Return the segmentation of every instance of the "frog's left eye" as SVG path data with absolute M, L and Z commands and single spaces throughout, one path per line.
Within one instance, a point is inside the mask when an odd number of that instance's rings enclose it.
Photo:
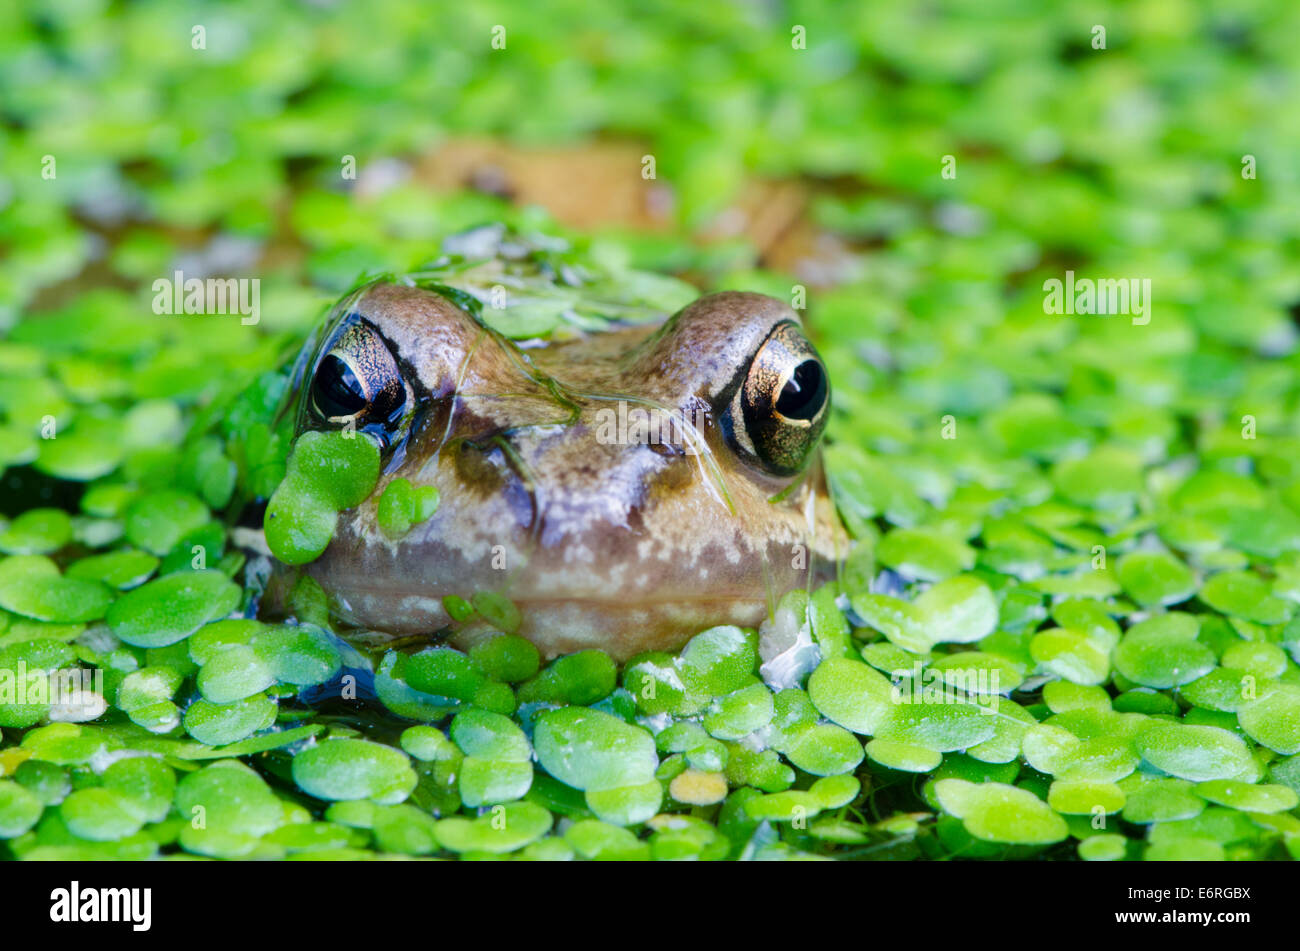
M 309 392 L 310 408 L 320 421 L 336 426 L 351 426 L 374 434 L 387 445 L 401 425 L 408 396 L 407 389 L 396 361 L 382 338 L 363 319 L 357 318 L 346 327 L 316 364 Z
M 740 449 L 753 456 L 763 468 L 776 475 L 793 475 L 803 468 L 816 445 L 827 421 L 830 401 L 829 379 L 824 365 L 816 350 L 793 321 L 778 324 L 758 348 L 736 395 L 731 417 L 733 438 Z

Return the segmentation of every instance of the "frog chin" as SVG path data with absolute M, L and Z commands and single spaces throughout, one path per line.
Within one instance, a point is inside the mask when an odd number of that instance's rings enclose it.
M 522 616 L 517 633 L 532 642 L 547 659 L 585 649 L 599 649 L 621 662 L 646 651 L 675 651 L 697 632 L 720 624 L 756 628 L 769 614 L 768 600 L 760 591 L 743 594 L 728 593 L 637 601 L 584 597 L 520 598 L 515 602 Z M 361 638 L 370 647 L 401 643 L 402 647 L 445 641 L 463 650 L 500 635 L 501 631 L 478 618 L 459 625 L 452 621 L 439 600 L 416 594 L 394 596 L 390 591 L 378 602 L 369 594 L 359 597 L 336 596 L 335 604 L 341 618 L 365 631 Z M 370 613 L 382 609 L 383 618 Z
M 402 646 L 447 641 L 464 648 L 496 632 L 477 617 L 457 624 L 447 610 L 447 601 L 491 593 L 510 599 L 522 618 L 516 630 L 549 657 L 589 648 L 604 650 L 619 661 L 648 650 L 676 650 L 699 631 L 724 623 L 756 628 L 786 591 L 808 585 L 808 571 L 792 567 L 784 544 L 742 549 L 739 536 L 720 538 L 687 552 L 681 545 L 654 547 L 627 533 L 602 532 L 573 544 L 527 551 L 524 539 L 503 534 L 499 562 L 486 542 L 474 548 L 462 530 L 453 545 L 431 528 L 410 535 L 404 545 L 379 544 L 375 534 L 348 522 L 323 556 L 304 568 L 328 594 L 339 621 L 364 632 L 369 645 L 401 642 Z
M 756 628 L 769 614 L 765 598 L 699 597 L 690 599 L 649 601 L 637 603 L 602 601 L 536 601 L 523 607 L 524 619 L 520 631 L 548 658 L 585 649 L 600 649 L 620 663 L 646 651 L 676 651 L 697 632 L 718 625 L 727 624 Z M 495 636 L 495 632 L 470 625 L 452 635 L 452 642 L 467 649 L 482 638 Z

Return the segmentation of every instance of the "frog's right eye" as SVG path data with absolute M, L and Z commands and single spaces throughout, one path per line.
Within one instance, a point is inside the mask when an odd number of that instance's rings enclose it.
M 829 416 L 830 390 L 826 369 L 817 351 L 794 322 L 786 320 L 776 325 L 757 350 L 729 409 L 727 419 L 735 448 L 771 474 L 782 477 L 791 476 L 803 469 L 817 444 Z
M 310 408 L 319 421 L 335 426 L 359 429 L 374 434 L 387 446 L 401 425 L 408 400 L 408 391 L 395 359 L 382 338 L 361 318 L 351 321 L 316 364 L 310 388 Z

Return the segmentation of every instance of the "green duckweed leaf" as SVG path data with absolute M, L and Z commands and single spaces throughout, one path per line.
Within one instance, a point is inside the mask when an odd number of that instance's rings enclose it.
M 876 555 L 880 562 L 892 568 L 907 578 L 925 581 L 941 581 L 974 567 L 975 551 L 959 539 L 928 529 L 896 528 L 884 537 L 876 548 Z
M 794 766 L 815 776 L 831 776 L 849 772 L 858 766 L 864 756 L 863 745 L 848 731 L 832 724 L 812 724 L 798 729 L 782 750 Z
M 1196 784 L 1193 790 L 1195 794 L 1211 802 L 1248 812 L 1261 813 L 1288 812 L 1300 804 L 1300 795 L 1287 786 L 1267 784 L 1253 784 L 1223 780 L 1213 780 Z
M 439 821 L 436 826 L 437 837 L 443 846 L 455 852 L 482 852 L 501 854 L 513 852 L 540 838 L 550 830 L 553 820 L 549 812 L 542 807 L 530 802 L 516 802 L 493 806 L 487 814 L 471 819 L 457 816 Z
M 107 612 L 106 620 L 115 635 L 123 641 L 136 647 L 162 647 L 184 640 L 205 624 L 229 614 L 239 605 L 241 589 L 221 572 L 209 569 L 200 571 L 181 571 L 156 579 L 122 595 Z
M 89 556 L 78 560 L 69 565 L 66 574 L 68 578 L 100 581 L 120 590 L 136 587 L 146 581 L 157 568 L 160 563 L 159 559 L 145 552 L 132 550 L 118 550 L 107 554 Z
M 1195 817 L 1205 809 L 1205 801 L 1193 791 L 1195 785 L 1183 779 L 1135 774 L 1118 784 L 1125 794 L 1126 800 L 1122 814 L 1125 821 L 1141 824 L 1166 822 Z
M 1068 828 L 1064 820 L 1045 803 L 1028 791 L 1001 783 L 989 782 L 978 784 L 959 779 L 944 779 L 936 783 L 935 792 L 944 810 L 962 820 L 971 835 L 984 841 L 1013 844 L 1042 845 L 1060 841 L 1068 835 Z
M 240 741 L 268 727 L 274 722 L 277 708 L 275 701 L 263 694 L 258 694 L 223 703 L 215 703 L 205 699 L 197 699 L 184 711 L 183 724 L 186 732 L 200 742 L 210 746 L 222 746 Z
M 1126 798 L 1121 788 L 1114 783 L 1075 779 L 1057 779 L 1050 788 L 1047 801 L 1051 808 L 1064 815 L 1092 815 L 1118 812 L 1123 808 Z
M 950 642 L 967 643 L 979 640 L 991 633 L 997 625 L 998 615 L 997 602 L 987 584 L 972 575 L 959 575 L 937 583 L 920 595 L 913 604 L 921 613 L 928 640 L 932 643 Z
M 188 827 L 225 836 L 247 836 L 255 839 L 281 825 L 284 820 L 284 810 L 280 801 L 256 772 L 236 760 L 222 759 L 182 777 L 176 785 L 175 808 Z M 202 854 L 214 854 L 200 847 Z
M 288 459 L 285 477 L 270 499 L 264 520 L 267 543 L 276 557 L 288 564 L 300 564 L 313 560 L 323 552 L 332 538 L 339 511 L 359 505 L 371 494 L 379 477 L 380 453 L 376 443 L 364 433 L 307 431 L 298 438 Z
M 0 838 L 13 839 L 27 832 L 41 816 L 45 806 L 38 797 L 22 785 L 9 779 L 0 779 Z
M 833 722 L 844 728 L 863 735 L 874 735 L 888 719 L 894 703 L 893 687 L 884 676 L 869 666 L 852 660 L 833 658 L 823 662 L 812 673 L 808 682 L 808 695 L 816 709 Z
M 1234 778 L 1250 767 L 1251 759 L 1245 743 L 1237 736 L 1225 730 L 1209 726 L 1191 726 L 1159 721 L 1150 724 L 1137 735 L 1137 751 L 1147 763 L 1175 777 L 1196 781 Z
M 680 654 L 679 670 L 681 681 L 689 691 L 712 697 L 724 696 L 749 684 L 758 661 L 757 649 L 752 636 L 733 626 L 719 626 L 702 632 L 691 639 Z
M 187 493 L 172 491 L 165 491 L 142 496 L 131 502 L 126 511 L 124 525 L 127 540 L 140 549 L 157 556 L 167 555 L 181 540 L 207 522 L 210 516 L 208 509 L 199 499 Z
M 585 802 L 597 818 L 609 823 L 619 825 L 634 825 L 646 822 L 659 811 L 663 798 L 663 788 L 658 780 L 652 779 L 642 783 L 603 789 L 587 789 L 584 795 Z
M 537 718 L 533 743 L 542 768 L 562 782 L 581 790 L 602 790 L 637 785 L 651 781 L 658 764 L 654 740 L 646 731 L 600 711 L 569 707 L 541 713 Z
M 993 709 L 967 702 L 913 700 L 895 706 L 890 718 L 878 732 L 878 737 L 922 746 L 939 752 L 947 752 L 973 747 L 991 738 L 995 730 Z
M 34 508 L 21 513 L 0 532 L 0 551 L 9 554 L 39 555 L 56 552 L 71 540 L 73 532 L 72 522 L 67 513 L 60 509 L 46 508 Z
M 1202 601 L 1225 614 L 1264 624 L 1276 624 L 1286 622 L 1294 613 L 1294 606 L 1271 593 L 1270 587 L 1257 575 L 1248 571 L 1229 571 L 1214 575 L 1206 581 L 1199 595 Z
M 1114 651 L 1114 663 L 1117 670 L 1134 683 L 1155 688 L 1167 688 L 1189 683 L 1209 673 L 1217 665 L 1213 650 L 1195 640 L 1197 627 L 1195 620 L 1186 615 L 1164 615 L 1142 622 L 1129 630 Z
M 1110 833 L 1103 833 L 1080 841 L 1078 848 L 1079 857 L 1085 861 L 1119 861 L 1125 857 L 1127 849 L 1127 840 L 1121 835 Z
M 155 823 L 163 821 L 169 813 L 173 802 L 176 786 L 175 772 L 160 759 L 148 756 L 133 756 L 113 762 L 102 774 L 103 788 L 118 795 L 127 810 L 144 822 Z
M 113 602 L 113 591 L 101 582 L 61 576 L 56 565 L 46 557 L 38 555 L 16 555 L 0 560 L 0 607 L 19 615 L 47 622 L 75 623 L 95 620 L 104 617 Z
M 356 739 L 328 739 L 299 753 L 293 759 L 292 772 L 294 780 L 304 791 L 318 798 L 329 800 L 371 799 L 382 804 L 394 804 L 405 800 L 415 786 L 417 778 L 406 755 L 401 751 L 385 745 Z
M 1117 563 L 1116 570 L 1118 579 L 1126 594 L 1143 606 L 1156 607 L 1181 603 L 1196 593 L 1197 585 L 1194 573 L 1176 557 L 1166 552 L 1135 552 L 1124 556 Z
M 920 745 L 879 738 L 867 742 L 865 749 L 866 755 L 874 762 L 891 769 L 909 772 L 924 773 L 932 771 L 942 762 L 943 754 Z
M 1263 690 L 1257 699 L 1245 703 L 1238 709 L 1237 714 L 1242 730 L 1252 739 L 1264 746 L 1284 755 L 1300 754 L 1300 686 L 1290 683 L 1271 685 Z
M 143 820 L 122 795 L 112 789 L 101 787 L 93 787 L 73 791 L 60 806 L 62 816 L 70 831 L 82 838 L 94 841 L 112 841 L 133 835 L 143 827 Z

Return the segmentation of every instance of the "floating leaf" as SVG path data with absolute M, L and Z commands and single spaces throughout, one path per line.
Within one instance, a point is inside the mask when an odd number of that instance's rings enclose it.
M 1050 844 L 1064 839 L 1069 832 L 1065 821 L 1046 804 L 1028 791 L 1004 784 L 992 782 L 977 784 L 959 779 L 944 779 L 935 784 L 935 793 L 944 809 L 962 820 L 970 834 L 985 841 L 1013 844 L 1037 845 Z
M 1283 599 L 1273 595 L 1268 585 L 1252 571 L 1233 571 L 1219 573 L 1207 580 L 1199 595 L 1202 601 L 1225 614 L 1264 624 L 1277 624 L 1287 621 L 1294 612 L 1293 606 Z
M 611 789 L 645 783 L 651 780 L 658 765 L 654 741 L 646 731 L 600 711 L 569 707 L 540 714 L 535 727 L 534 746 L 541 766 L 556 779 L 581 790 Z
M 517 802 L 495 806 L 487 814 L 471 820 L 461 817 L 452 817 L 438 822 L 436 828 L 437 837 L 446 848 L 456 852 L 484 852 L 498 854 L 513 852 L 536 840 L 549 831 L 553 820 L 549 811 L 531 802 Z
M 1216 660 L 1212 650 L 1195 640 L 1196 622 L 1186 615 L 1165 615 L 1141 623 L 1130 629 L 1114 652 L 1114 662 L 1117 670 L 1135 683 L 1156 688 L 1167 688 L 1189 683 L 1207 674 L 1215 667 Z
M 886 721 L 894 704 L 893 688 L 887 679 L 868 665 L 845 659 L 829 659 L 820 664 L 814 671 L 808 680 L 808 695 L 819 711 L 835 723 L 845 728 L 864 735 L 874 735 Z
M 921 611 L 928 639 L 933 643 L 949 642 L 968 643 L 982 639 L 995 629 L 998 618 L 998 607 L 992 592 L 984 582 L 973 576 L 963 575 L 944 580 L 930 587 L 915 600 L 914 606 Z
M 1243 704 L 1237 713 L 1242 730 L 1250 737 L 1262 745 L 1285 755 L 1300 753 L 1300 686 L 1293 684 L 1276 684 L 1268 686 L 1257 699 Z
M 200 571 L 180 571 L 157 579 L 124 594 L 108 610 L 106 620 L 115 635 L 127 643 L 139 647 L 163 647 L 183 640 L 208 622 L 226 616 L 239 605 L 241 590 L 221 572 L 209 569 Z
M 1136 552 L 1123 556 L 1116 565 L 1117 576 L 1126 593 L 1141 605 L 1148 606 L 1163 606 L 1181 603 L 1197 592 L 1196 578 L 1191 570 L 1176 557 L 1166 552 Z
M 1175 777 L 1196 781 L 1236 777 L 1251 766 L 1250 754 L 1245 744 L 1240 738 L 1226 730 L 1208 726 L 1193 726 L 1164 722 L 1154 722 L 1137 735 L 1137 749 L 1143 759 L 1151 765 Z
M 40 621 L 70 623 L 90 621 L 104 617 L 113 601 L 113 592 L 99 581 L 60 576 L 57 566 L 46 557 L 37 555 L 17 555 L 0 560 L 0 608 Z
M 293 759 L 292 772 L 294 780 L 308 794 L 327 800 L 370 799 L 383 804 L 392 804 L 403 801 L 416 785 L 416 776 L 406 755 L 401 751 L 385 745 L 356 739 L 343 738 L 326 740 L 297 754 Z

